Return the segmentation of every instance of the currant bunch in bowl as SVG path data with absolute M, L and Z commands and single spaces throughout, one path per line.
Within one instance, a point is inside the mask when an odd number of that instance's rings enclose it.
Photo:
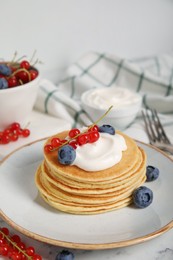
M 38 71 L 34 66 L 35 63 L 33 64 L 27 60 L 26 59 L 19 62 L 15 61 L 7 62 L 0 62 L 0 89 L 4 89 L 11 88 L 23 85 L 35 79 L 38 75 Z

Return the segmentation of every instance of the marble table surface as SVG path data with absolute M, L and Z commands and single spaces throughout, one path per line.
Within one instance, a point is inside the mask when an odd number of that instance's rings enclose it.
M 173 229 L 172 229 L 158 237 L 143 243 L 131 246 L 119 248 L 103 250 L 84 250 L 68 249 L 73 252 L 76 260 L 117 260 L 134 260 L 138 259 L 143 260 L 173 260 Z M 35 136 L 31 136 L 29 140 L 24 142 L 30 142 L 34 140 L 34 139 L 38 139 L 38 134 L 40 138 L 53 134 L 59 130 L 68 129 L 70 125 L 66 122 L 61 120 L 58 121 L 52 118 L 47 118 L 35 112 L 32 116 L 32 122 L 29 128 L 36 132 Z M 34 246 L 37 253 L 41 255 L 44 260 L 55 260 L 56 255 L 63 249 L 57 246 L 54 246 L 34 240 L 18 232 L 11 227 L 0 218 L 0 227 L 8 227 L 11 234 L 19 234 L 26 245 L 30 246 Z M 1 159 L 8 154 L 17 148 L 16 145 L 18 144 L 13 144 L 13 146 L 8 146 L 3 149 L 4 150 L 0 149 L 0 157 Z M 48 128 L 43 131 L 41 126 L 42 121 Z M 39 125 L 40 132 L 36 131 Z M 47 119 L 47 125 L 45 122 L 46 121 L 42 119 Z M 0 259 L 8 259 L 1 257 L 0 255 Z M 38 117 L 41 121 L 39 122 Z M 22 143 L 19 144 L 22 145 Z

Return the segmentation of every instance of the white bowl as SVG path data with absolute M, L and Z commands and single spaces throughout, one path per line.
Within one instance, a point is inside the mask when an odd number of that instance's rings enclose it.
M 24 126 L 28 123 L 29 117 L 33 108 L 37 96 L 39 85 L 40 80 L 40 76 L 38 75 L 35 79 L 21 86 L 19 86 L 11 88 L 3 89 L 0 90 L 0 130 L 4 129 L 6 127 L 12 123 L 17 122 Z
M 135 119 L 137 115 L 140 110 L 142 102 L 142 97 L 140 94 L 131 92 L 135 95 L 135 101 L 130 104 L 127 104 L 123 106 L 122 105 L 118 107 L 113 107 L 107 115 L 101 120 L 99 124 L 108 124 L 113 126 L 117 129 L 122 130 L 126 129 Z M 90 119 L 94 122 L 98 120 L 107 110 L 110 107 L 105 108 L 101 108 L 102 106 L 101 102 L 98 104 L 92 104 L 92 102 L 88 102 L 92 94 L 95 89 L 91 89 L 83 93 L 81 97 L 81 103 L 83 108 L 88 115 Z M 111 107 L 111 102 L 110 105 Z

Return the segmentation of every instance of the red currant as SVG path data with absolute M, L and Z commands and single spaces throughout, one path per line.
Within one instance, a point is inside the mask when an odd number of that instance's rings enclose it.
M 8 81 L 8 86 L 9 88 L 14 87 L 18 85 L 18 81 L 16 77 L 14 76 L 13 76 L 9 78 Z
M 26 245 L 22 242 L 20 242 L 19 241 L 18 246 L 21 250 L 25 250 L 26 249 Z
M 27 260 L 27 258 L 22 252 L 18 253 L 20 254 L 20 259 L 23 260 Z
M 1 143 L 4 144 L 8 144 L 10 142 L 10 138 L 8 134 L 3 134 L 3 136 L 1 138 Z
M 18 69 L 15 67 L 10 66 L 12 72 L 14 72 Z
M 30 70 L 29 72 L 30 74 L 31 80 L 34 80 L 38 75 L 38 71 L 34 70 Z
M 9 229 L 5 227 L 4 227 L 0 229 L 4 234 L 8 236 L 9 234 Z
M 28 83 L 29 81 L 29 74 L 28 76 L 29 71 L 28 73 L 24 70 L 16 72 L 16 75 L 17 79 L 22 81 L 22 83 Z
M 13 134 L 20 135 L 22 135 L 22 131 L 24 131 L 20 128 L 16 129 L 14 132 L 13 130 Z
M 72 129 L 69 131 L 69 137 L 72 138 L 73 138 L 80 133 L 80 130 L 76 128 Z
M 4 130 L 3 133 L 3 134 L 7 134 L 8 135 L 12 133 L 12 129 L 8 129 L 8 128 Z
M 92 127 L 88 129 L 88 132 L 94 131 L 98 131 L 99 129 L 100 128 L 96 125 L 93 125 Z
M 61 144 L 64 144 L 68 141 L 64 139 L 62 141 L 61 139 Z
M 18 252 L 12 252 L 11 257 L 12 260 L 21 260 L 20 253 Z
M 14 134 L 10 135 L 10 140 L 14 142 L 18 140 L 18 138 L 19 138 L 17 134 Z
M 69 145 L 73 147 L 75 149 L 76 149 L 78 144 L 76 140 L 73 140 L 69 142 Z
M 0 237 L 0 246 L 4 244 L 5 243 L 5 239 L 2 237 Z
M 22 136 L 24 137 L 28 137 L 30 134 L 30 130 L 28 129 L 23 129 L 22 132 Z
M 33 256 L 35 253 L 35 249 L 32 247 L 28 247 L 26 250 L 26 254 L 29 256 Z
M 18 244 L 22 241 L 21 240 L 19 236 L 17 235 L 13 235 L 11 238 L 12 241 Z
M 80 146 L 81 145 L 88 143 L 90 141 L 90 137 L 89 134 L 81 134 L 79 137 L 78 135 L 77 142 Z
M 15 122 L 10 125 L 10 129 L 15 130 L 20 129 L 20 124 L 16 122 Z
M 99 139 L 100 135 L 98 131 L 93 131 L 89 133 L 90 139 L 89 143 L 90 142 L 91 143 L 95 142 Z
M 8 244 L 4 244 L 0 246 L 0 255 L 7 256 L 8 252 L 9 252 L 9 248 Z
M 58 138 L 52 138 L 51 143 L 51 145 L 55 148 L 61 145 L 61 140 Z
M 44 146 L 44 151 L 47 153 L 51 152 L 53 150 L 53 146 L 49 144 L 48 144 Z
M 27 61 L 25 60 L 20 63 L 20 67 L 26 69 L 27 71 L 30 67 L 30 63 Z

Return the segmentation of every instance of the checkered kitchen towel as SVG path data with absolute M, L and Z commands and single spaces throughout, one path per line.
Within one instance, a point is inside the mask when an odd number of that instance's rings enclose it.
M 35 107 L 38 110 L 56 117 L 62 118 L 67 120 L 71 123 L 73 127 L 79 124 L 88 124 L 91 122 L 81 107 L 80 99 L 83 92 L 89 89 L 94 88 L 116 86 L 122 86 L 130 89 L 134 91 L 139 92 L 143 95 L 143 105 L 146 106 L 157 109 L 158 112 L 166 114 L 162 117 L 165 124 L 173 128 L 173 53 L 156 57 L 148 58 L 144 58 L 133 60 L 122 59 L 116 56 L 107 54 L 102 54 L 94 52 L 90 52 L 85 55 L 67 69 L 66 77 L 55 85 L 46 80 L 43 81 L 40 87 L 38 96 Z

